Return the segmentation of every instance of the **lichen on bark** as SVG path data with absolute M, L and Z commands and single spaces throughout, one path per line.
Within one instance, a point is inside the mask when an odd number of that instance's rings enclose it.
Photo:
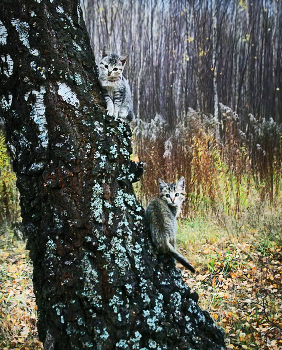
M 143 209 L 136 199 L 131 182 L 141 175 L 141 167 L 130 162 L 131 146 L 131 129 L 128 123 L 106 115 L 97 78 L 94 59 L 77 0 L 33 1 L 29 0 L 13 1 L 4 0 L 0 15 L 0 44 L 2 49 L 1 82 L 0 93 L 1 117 L 5 120 L 7 142 L 13 156 L 13 164 L 21 197 L 21 205 L 24 231 L 34 268 L 34 288 L 38 310 L 38 327 L 40 339 L 45 343 L 45 347 L 57 350 L 72 349 L 219 349 L 224 348 L 223 334 L 207 313 L 199 308 L 197 295 L 190 292 L 172 258 L 156 255 L 149 236 L 143 225 Z

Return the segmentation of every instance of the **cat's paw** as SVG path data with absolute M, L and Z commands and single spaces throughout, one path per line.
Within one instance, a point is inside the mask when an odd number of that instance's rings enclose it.
M 107 108 L 107 115 L 109 116 L 113 116 L 114 114 L 114 107 L 110 105 L 108 105 Z
M 139 181 L 140 179 L 143 174 L 145 167 L 146 169 L 146 164 L 141 161 L 140 162 L 136 162 L 131 160 L 129 162 L 129 172 L 131 176 L 131 182 L 133 183 Z
M 130 109 L 126 108 L 121 108 L 119 112 L 119 117 L 126 121 L 130 122 L 134 119 L 134 115 L 132 111 Z
M 123 108 L 119 110 L 119 112 L 118 116 L 123 119 L 126 119 L 128 114 L 128 110 L 124 108 Z
M 120 117 L 120 107 L 118 105 L 114 105 L 114 116 L 116 117 Z

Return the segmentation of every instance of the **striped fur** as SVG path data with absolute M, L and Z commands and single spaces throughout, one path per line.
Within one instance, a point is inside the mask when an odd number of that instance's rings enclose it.
M 160 194 L 158 198 L 153 198 L 149 203 L 146 209 L 145 215 L 145 219 L 151 234 L 152 240 L 159 253 L 164 254 L 170 254 L 184 266 L 191 271 L 195 272 L 194 268 L 191 265 L 175 248 L 177 227 L 177 223 L 176 219 L 180 212 L 182 204 L 185 198 L 185 181 L 183 177 L 178 182 L 169 184 L 158 178 L 159 190 Z
M 123 72 L 126 62 L 127 56 L 120 56 L 114 53 L 109 54 L 104 51 L 103 56 L 100 62 L 99 71 L 99 79 L 103 92 L 107 106 L 107 115 L 112 116 L 119 117 L 125 120 L 130 121 L 134 118 L 130 87 L 127 81 L 123 76 Z

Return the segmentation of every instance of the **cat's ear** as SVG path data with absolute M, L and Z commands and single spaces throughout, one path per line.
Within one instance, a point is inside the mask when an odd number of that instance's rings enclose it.
M 120 57 L 120 61 L 121 61 L 123 65 L 125 65 L 127 58 L 128 60 L 128 55 L 121 55 Z
M 102 56 L 103 58 L 107 56 L 109 56 L 109 52 L 106 48 L 106 46 L 103 47 Z
M 177 187 L 180 187 L 183 191 L 185 188 L 185 181 L 184 177 L 182 177 L 178 180 L 177 185 Z
M 159 189 L 161 190 L 166 187 L 167 187 L 167 185 L 163 180 L 159 178 L 158 181 Z

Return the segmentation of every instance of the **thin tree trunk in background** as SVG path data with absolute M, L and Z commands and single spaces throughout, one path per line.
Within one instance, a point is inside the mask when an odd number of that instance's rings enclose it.
M 135 1 L 133 10 L 131 0 L 118 1 L 94 0 L 80 0 L 89 8 L 86 12 L 86 24 L 91 30 L 91 41 L 95 47 L 99 48 L 106 44 L 114 51 L 128 52 L 130 56 L 129 65 L 136 67 L 136 74 L 130 74 L 131 83 L 135 101 L 140 100 L 140 108 L 135 114 L 144 121 L 149 121 L 157 114 L 161 114 L 173 130 L 178 118 L 187 115 L 188 108 L 183 109 L 183 98 L 189 107 L 217 116 L 218 112 L 218 103 L 222 103 L 234 109 L 240 116 L 240 123 L 243 130 L 248 122 L 250 113 L 267 120 L 271 118 L 280 123 L 282 113 L 279 107 L 281 99 L 281 76 L 282 72 L 280 63 L 281 41 L 282 20 L 281 22 L 282 1 L 249 1 L 225 0 L 217 1 L 181 0 L 175 1 L 149 0 Z M 275 67 L 275 90 L 264 87 L 272 77 L 269 66 Z M 188 51 L 189 59 L 187 65 L 188 82 L 183 73 L 183 57 Z M 248 69 L 240 70 L 242 57 L 248 57 Z M 267 64 L 262 64 L 265 53 L 269 53 Z M 128 36 L 129 30 L 133 31 L 135 35 Z M 272 40 L 265 40 L 271 37 L 275 40 L 272 47 Z M 183 87 L 187 84 L 187 89 L 178 89 Z M 127 14 L 131 10 L 132 18 Z M 155 61 L 156 54 L 158 58 L 157 65 Z M 262 53 L 262 42 L 265 46 Z M 210 68 L 214 68 L 213 75 Z M 139 18 L 145 19 L 142 23 Z
M 136 200 L 132 187 L 137 168 L 129 161 L 131 132 L 128 124 L 106 116 L 94 66 L 95 62 L 77 0 L 40 1 L 24 0 L 18 1 L 2 0 L 0 16 L 1 74 L 0 96 L 1 116 L 5 122 L 7 142 L 13 156 L 13 166 L 17 176 L 17 184 L 20 191 L 24 231 L 34 268 L 34 288 L 38 310 L 38 327 L 40 340 L 45 342 L 45 349 L 63 350 L 100 349 L 105 350 L 120 349 L 224 349 L 223 332 L 217 327 L 207 312 L 201 310 L 197 304 L 198 296 L 190 292 L 172 258 L 156 255 L 147 231 L 143 228 L 143 209 Z
M 213 79 L 213 83 L 214 111 L 214 117 L 217 122 L 219 122 L 219 108 L 218 110 L 219 103 L 218 97 L 217 76 L 218 72 L 217 65 L 217 30 L 218 32 L 217 23 L 217 12 L 215 0 L 212 0 L 212 59 Z

